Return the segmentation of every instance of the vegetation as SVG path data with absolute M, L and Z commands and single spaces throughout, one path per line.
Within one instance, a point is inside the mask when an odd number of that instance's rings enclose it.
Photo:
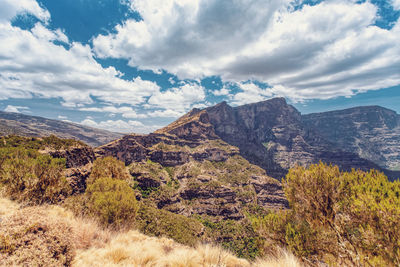
M 300 266 L 297 259 L 291 254 L 284 252 L 277 258 L 260 259 L 253 264 L 246 260 L 237 258 L 229 252 L 215 245 L 198 245 L 194 248 L 185 246 L 166 238 L 149 237 L 134 230 L 126 232 L 117 232 L 112 234 L 108 231 L 98 226 L 95 222 L 75 216 L 70 212 L 58 206 L 38 206 L 24 208 L 9 200 L 0 198 L 0 216 L 2 220 L 2 226 L 0 230 L 0 266 L 7 266 L 132 266 L 153 266 L 157 267 L 172 266 L 221 266 L 234 267 L 239 266 L 243 267 L 258 266 Z
M 165 210 L 154 208 L 148 205 L 142 205 L 138 212 L 136 227 L 143 233 L 148 235 L 160 237 L 164 236 L 172 239 L 182 244 L 194 246 L 204 240 L 204 228 L 202 224 L 196 220 L 182 215 L 175 214 Z
M 263 170 L 249 163 L 240 156 L 234 156 L 223 162 L 204 161 L 194 162 L 175 167 L 165 167 L 150 161 L 132 164 L 128 167 L 122 162 L 110 157 L 95 160 L 84 194 L 70 196 L 71 190 L 64 176 L 65 160 L 53 158 L 38 151 L 51 147 L 65 148 L 72 145 L 74 141 L 64 141 L 54 137 L 42 138 L 26 138 L 11 136 L 0 139 L 0 191 L 11 200 L 30 205 L 25 208 L 0 198 L 0 265 L 37 265 L 41 262 L 48 266 L 91 265 L 87 259 L 106 264 L 151 264 L 164 267 L 167 260 L 181 266 L 201 266 L 207 262 L 216 266 L 252 266 L 248 261 L 236 258 L 229 253 L 254 261 L 269 254 L 278 259 L 286 258 L 295 266 L 299 265 L 295 258 L 281 249 L 285 248 L 309 265 L 327 264 L 333 266 L 400 266 L 400 181 L 389 182 L 386 176 L 376 170 L 343 172 L 337 167 L 320 163 L 306 168 L 298 166 L 290 170 L 283 182 L 284 190 L 291 209 L 279 211 L 266 211 L 256 205 L 254 189 L 248 179 L 253 175 L 265 175 Z M 173 202 L 181 185 L 194 191 L 201 189 L 212 191 L 224 186 L 234 189 L 237 198 L 243 202 L 242 208 L 247 217 L 240 221 L 228 220 L 217 221 L 214 217 L 204 216 L 186 217 L 155 207 L 159 204 L 171 203 L 168 210 L 179 210 L 186 200 L 195 206 L 197 199 L 188 199 L 178 203 Z M 47 205 L 60 203 L 72 209 L 79 219 L 60 207 Z M 197 246 L 205 241 L 219 244 L 229 252 L 213 246 Z M 110 241 L 109 231 L 116 233 L 116 238 Z M 142 195 L 142 200 L 137 200 L 137 188 Z M 136 229 L 154 238 L 142 235 L 131 229 Z M 266 262 L 258 261 L 256 266 L 262 266 Z
M 131 181 L 131 177 L 124 163 L 112 157 L 105 157 L 103 158 L 99 158 L 94 161 L 90 176 L 88 180 L 87 179 L 87 184 L 91 184 L 95 182 L 98 178 L 107 178 L 123 180 L 127 181 Z
M 10 135 L 8 136 L 2 136 L 0 139 L 0 148 L 21 147 L 27 149 L 33 149 L 37 150 L 44 149 L 54 149 L 56 150 L 65 149 L 76 146 L 86 146 L 83 142 L 72 139 L 63 139 L 59 138 L 54 135 L 51 135 L 47 137 L 25 137 L 14 135 Z
M 299 167 L 290 170 L 284 181 L 284 189 L 291 207 L 291 211 L 283 211 L 253 218 L 253 224 L 258 233 L 276 244 L 283 245 L 289 248 L 298 256 L 305 260 L 315 262 L 322 261 L 332 265 L 343 265 L 396 266 L 400 264 L 400 190 L 400 181 L 391 182 L 381 173 L 374 170 L 367 172 L 360 171 L 342 172 L 337 167 L 320 164 L 311 166 L 307 169 Z
M 207 233 L 215 243 L 220 244 L 224 248 L 229 250 L 235 253 L 239 257 L 253 260 L 263 254 L 263 242 L 262 237 L 257 234 L 252 227 L 249 221 L 245 220 L 240 222 L 232 220 L 224 220 L 216 222 L 211 221 L 206 218 L 199 218 L 200 221 L 205 225 Z
M 64 176 L 63 171 L 65 168 L 65 160 L 61 159 L 53 158 L 47 155 L 43 155 L 32 149 L 27 149 L 20 147 L 4 147 L 0 149 L 0 182 L 6 194 L 11 198 L 20 201 L 24 201 L 32 204 L 55 203 L 63 199 L 69 194 L 71 190 Z
M 111 226 L 115 228 L 132 227 L 138 207 L 135 192 L 129 186 L 126 181 L 114 179 L 107 177 L 97 179 L 94 183 L 89 185 L 85 193 L 88 199 L 87 204 L 88 211 L 90 215 L 97 217 L 100 223 L 105 226 Z

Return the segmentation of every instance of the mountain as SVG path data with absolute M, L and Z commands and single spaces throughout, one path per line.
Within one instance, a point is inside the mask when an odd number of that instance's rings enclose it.
M 366 106 L 364 107 L 358 107 L 342 110 L 310 114 L 302 116 L 303 121 L 306 126 L 313 129 L 324 138 L 329 141 L 342 150 L 358 154 L 361 157 L 367 159 L 376 163 L 380 166 L 392 170 L 400 170 L 400 116 L 394 111 L 378 106 Z
M 42 136 L 56 135 L 61 138 L 70 138 L 82 141 L 94 147 L 110 142 L 118 138 L 122 137 L 122 134 L 107 131 L 67 122 L 49 119 L 17 113 L 1 112 L 0 110 L 0 135 L 8 135 L 12 134 L 16 135 L 37 137 Z
M 266 175 L 265 170 L 250 163 L 239 154 L 239 149 L 225 142 L 215 134 L 213 126 L 210 122 L 208 112 L 195 109 L 168 126 L 148 135 L 127 135 L 120 139 L 94 149 L 96 158 L 111 156 L 123 161 L 128 167 L 132 176 L 135 177 L 136 186 L 143 192 L 144 197 L 154 191 L 158 193 L 152 195 L 152 203 L 156 203 L 157 207 L 186 216 L 197 215 L 210 216 L 211 220 L 228 219 L 239 220 L 243 218 L 246 208 L 256 203 L 265 208 L 282 209 L 287 207 L 287 202 L 280 182 Z
M 343 170 L 349 170 L 353 168 L 364 170 L 375 169 L 384 170 L 379 165 L 371 160 L 361 157 L 353 151 L 347 151 L 318 132 L 318 128 L 304 122 L 303 117 L 293 106 L 287 104 L 285 98 L 275 98 L 266 101 L 235 107 L 231 107 L 225 102 L 206 109 L 216 134 L 224 141 L 239 148 L 240 154 L 250 162 L 259 166 L 266 170 L 268 175 L 279 179 L 285 175 L 288 169 L 297 164 L 302 164 L 306 165 L 320 161 L 337 165 Z M 387 175 L 391 177 L 396 174 L 386 170 Z

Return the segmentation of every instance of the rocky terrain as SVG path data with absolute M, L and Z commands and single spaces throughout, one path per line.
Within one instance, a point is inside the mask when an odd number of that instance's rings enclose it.
M 153 201 L 158 207 L 180 214 L 188 216 L 197 214 L 209 216 L 213 219 L 221 218 L 238 220 L 244 217 L 243 212 L 247 206 L 257 204 L 266 208 L 280 209 L 288 207 L 280 182 L 268 176 L 263 169 L 250 163 L 239 155 L 239 149 L 226 143 L 216 135 L 210 122 L 206 111 L 194 110 L 172 124 L 149 135 L 128 135 L 111 143 L 95 149 L 96 157 L 112 156 L 128 164 L 130 172 L 145 197 L 154 191 L 158 193 L 153 195 Z
M 353 168 L 367 170 L 373 168 L 383 170 L 380 166 L 367 158 L 362 158 L 353 151 L 345 150 L 320 134 L 317 127 L 311 127 L 303 121 L 302 115 L 292 106 L 287 104 L 284 98 L 275 98 L 267 101 L 235 107 L 231 107 L 225 102 L 206 109 L 211 123 L 214 127 L 216 134 L 226 142 L 239 148 L 240 154 L 250 162 L 259 166 L 266 170 L 268 175 L 278 179 L 282 178 L 290 168 L 297 164 L 307 165 L 321 161 L 338 165 L 344 170 L 349 170 Z M 389 171 L 385 172 L 390 176 L 396 175 Z
M 279 180 L 287 173 L 288 169 L 298 164 L 306 165 L 320 161 L 335 164 L 345 171 L 353 168 L 367 170 L 373 168 L 385 171 L 390 178 L 398 177 L 398 173 L 381 168 L 376 162 L 385 167 L 396 169 L 398 157 L 399 125 L 398 115 L 391 111 L 376 107 L 361 108 L 321 114 L 302 115 L 282 98 L 277 98 L 266 101 L 232 108 L 225 102 L 203 110 L 195 109 L 166 127 L 147 135 L 128 135 L 104 145 L 94 148 L 81 143 L 65 148 L 47 148 L 40 151 L 58 158 L 65 158 L 67 167 L 66 176 L 75 193 L 85 192 L 86 180 L 90 174 L 93 161 L 98 158 L 111 156 L 125 163 L 134 179 L 133 186 L 141 192 L 141 198 L 158 208 L 187 216 L 198 215 L 210 216 L 211 220 L 228 219 L 241 220 L 245 211 L 255 205 L 266 208 L 283 209 L 288 206 Z M 31 125 L 43 129 L 60 126 L 59 131 L 67 131 L 72 128 L 82 130 L 79 126 L 33 117 Z M 28 124 L 26 115 L 10 114 L 19 117 L 19 121 Z
M 304 124 L 315 131 L 325 139 L 329 141 L 342 150 L 358 154 L 361 157 L 367 159 L 376 163 L 382 167 L 392 170 L 400 170 L 400 115 L 391 110 L 377 106 L 368 106 L 364 107 L 358 107 L 342 110 L 304 115 L 302 117 Z
M 82 141 L 94 147 L 110 142 L 122 136 L 122 134 L 101 130 L 72 123 L 33 116 L 18 113 L 0 112 L 0 135 L 8 135 L 13 134 L 23 136 L 31 136 L 35 137 L 55 135 L 61 138 L 70 138 Z

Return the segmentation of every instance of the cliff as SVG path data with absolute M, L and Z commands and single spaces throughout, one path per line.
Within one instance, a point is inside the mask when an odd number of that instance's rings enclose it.
M 391 110 L 377 106 L 367 106 L 363 107 L 358 107 L 342 110 L 304 115 L 302 117 L 304 123 L 307 127 L 311 128 L 324 138 L 329 141 L 342 150 L 354 153 L 364 158 L 374 162 L 380 166 L 392 170 L 400 170 L 400 115 Z

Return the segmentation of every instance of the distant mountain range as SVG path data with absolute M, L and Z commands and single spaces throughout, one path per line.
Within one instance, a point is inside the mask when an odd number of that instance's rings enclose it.
M 61 138 L 71 138 L 82 141 L 90 145 L 95 147 L 112 141 L 123 136 L 122 134 L 97 129 L 73 123 L 49 119 L 17 113 L 1 112 L 0 110 L 0 135 L 8 135 L 13 134 L 17 135 L 38 137 L 43 136 L 55 135 Z
M 157 138 L 152 135 L 139 135 L 129 135 L 108 145 L 112 151 L 105 154 L 114 154 L 127 163 L 139 161 L 149 157 L 143 150 L 149 143 L 153 146 L 162 141 L 158 135 L 175 136 L 176 140 L 167 142 L 182 145 L 182 140 L 198 143 L 198 140 L 215 140 L 220 139 L 232 146 L 239 148 L 240 155 L 252 163 L 265 169 L 268 175 L 278 179 L 284 176 L 289 168 L 297 164 L 309 164 L 321 161 L 338 165 L 344 170 L 349 170 L 353 168 L 367 170 L 374 168 L 384 171 L 390 178 L 400 177 L 400 115 L 393 111 L 382 107 L 376 106 L 357 107 L 343 110 L 303 115 L 292 106 L 287 104 L 285 98 L 276 98 L 265 101 L 231 108 L 226 101 L 203 110 L 195 109 L 166 127 L 155 132 Z M 122 134 L 114 133 L 95 129 L 75 124 L 14 113 L 0 112 L 0 133 L 40 136 L 54 134 L 63 138 L 75 138 L 94 146 L 102 145 L 122 137 Z M 178 157 L 170 160 L 182 163 Z M 152 160 L 158 158 L 153 155 Z M 159 161 L 166 161 L 165 157 Z
M 400 116 L 393 111 L 378 106 L 366 107 L 360 107 L 339 111 L 302 115 L 292 106 L 287 104 L 284 98 L 275 98 L 267 101 L 235 107 L 231 107 L 224 102 L 206 109 L 211 123 L 214 127 L 215 133 L 225 141 L 240 148 L 241 155 L 251 162 L 264 168 L 269 175 L 278 178 L 283 176 L 289 168 L 297 163 L 308 164 L 322 161 L 340 166 L 344 171 L 353 168 L 367 170 L 372 168 L 384 170 L 390 178 L 399 174 L 391 172 L 399 169 L 400 159 Z

